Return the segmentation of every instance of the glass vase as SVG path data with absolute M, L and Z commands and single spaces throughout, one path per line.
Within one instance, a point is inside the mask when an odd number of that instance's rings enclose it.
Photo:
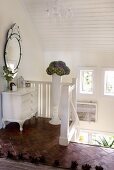
M 6 86 L 8 92 L 10 89 L 10 81 L 7 81 L 7 88 Z

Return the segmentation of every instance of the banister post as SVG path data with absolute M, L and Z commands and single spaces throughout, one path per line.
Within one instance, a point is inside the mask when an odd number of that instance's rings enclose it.
M 71 141 L 74 142 L 78 141 L 79 139 L 80 128 L 79 127 L 79 119 L 77 113 L 77 78 L 72 78 L 72 84 L 76 86 L 75 87 L 73 90 L 72 96 L 72 100 L 76 113 L 75 112 L 76 124 L 76 129 L 73 136 L 72 137 Z
M 62 107 L 61 108 L 61 124 L 60 131 L 59 144 L 62 145 L 67 146 L 69 143 L 68 139 L 69 131 L 69 111 L 70 107 L 69 100 L 69 86 L 65 85 L 63 86 L 62 87 L 61 94 L 61 98 L 60 102 Z
M 77 103 L 76 105 L 77 100 L 76 96 L 77 92 L 77 79 L 76 78 L 72 78 L 72 84 L 76 85 L 75 86 L 75 88 L 73 90 L 72 98 L 74 106 L 75 106 L 75 107 L 77 111 Z

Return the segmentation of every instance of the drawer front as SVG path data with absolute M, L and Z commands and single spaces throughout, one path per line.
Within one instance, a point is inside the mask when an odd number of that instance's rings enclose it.
M 22 103 L 24 103 L 24 104 L 29 102 L 31 98 L 31 95 L 29 94 L 25 94 L 27 95 L 23 95 L 22 98 Z
M 30 97 L 31 104 L 33 104 L 37 103 L 37 92 L 33 92 L 32 94 L 31 92 L 31 99 Z
M 31 97 L 30 93 L 28 93 L 22 96 L 22 117 L 25 118 L 29 115 L 30 115 L 31 111 L 31 107 L 30 106 L 31 100 L 30 99 Z
M 30 99 L 31 105 L 31 111 L 33 112 L 37 112 L 37 92 L 35 91 L 31 93 L 31 101 Z
M 35 90 L 34 92 L 31 92 L 30 96 L 31 94 L 31 99 L 37 98 L 37 92 Z
M 27 116 L 25 117 L 29 116 L 29 115 L 37 112 L 37 92 L 35 91 L 31 92 L 30 93 L 23 96 L 22 97 L 22 109 L 23 115 L 24 117 Z

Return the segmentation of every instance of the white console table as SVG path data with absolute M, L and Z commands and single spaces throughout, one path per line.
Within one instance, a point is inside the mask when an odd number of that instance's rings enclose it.
M 23 125 L 26 120 L 31 118 L 32 116 L 36 115 L 37 111 L 38 111 L 37 104 L 37 92 L 35 88 L 21 88 L 14 92 L 10 91 L 2 92 L 2 102 L 3 116 L 3 120 L 2 118 L 4 129 L 6 125 L 7 120 L 9 122 L 18 122 L 20 126 L 20 131 L 24 130 L 23 129 Z

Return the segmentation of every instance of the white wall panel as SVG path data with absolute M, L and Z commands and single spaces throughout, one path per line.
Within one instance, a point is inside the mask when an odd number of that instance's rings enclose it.
M 28 18 L 28 14 L 26 11 L 24 7 L 21 3 L 21 1 L 15 0 L 10 0 L 12 1 L 6 0 L 0 0 L 0 95 L 2 91 L 5 90 L 5 85 L 6 81 L 3 78 L 3 72 L 2 68 L 4 64 L 3 55 L 4 57 L 4 47 L 6 40 L 6 35 L 8 30 L 11 26 L 12 24 L 17 23 L 17 24 L 20 28 L 20 30 L 22 37 L 22 59 L 20 63 L 19 70 L 20 74 L 26 79 L 37 80 L 41 80 L 43 75 L 43 56 L 42 49 L 41 49 L 38 37 L 36 38 L 34 31 L 33 25 L 32 25 L 29 16 Z M 1 122 L 1 97 L 0 99 L 0 124 Z

